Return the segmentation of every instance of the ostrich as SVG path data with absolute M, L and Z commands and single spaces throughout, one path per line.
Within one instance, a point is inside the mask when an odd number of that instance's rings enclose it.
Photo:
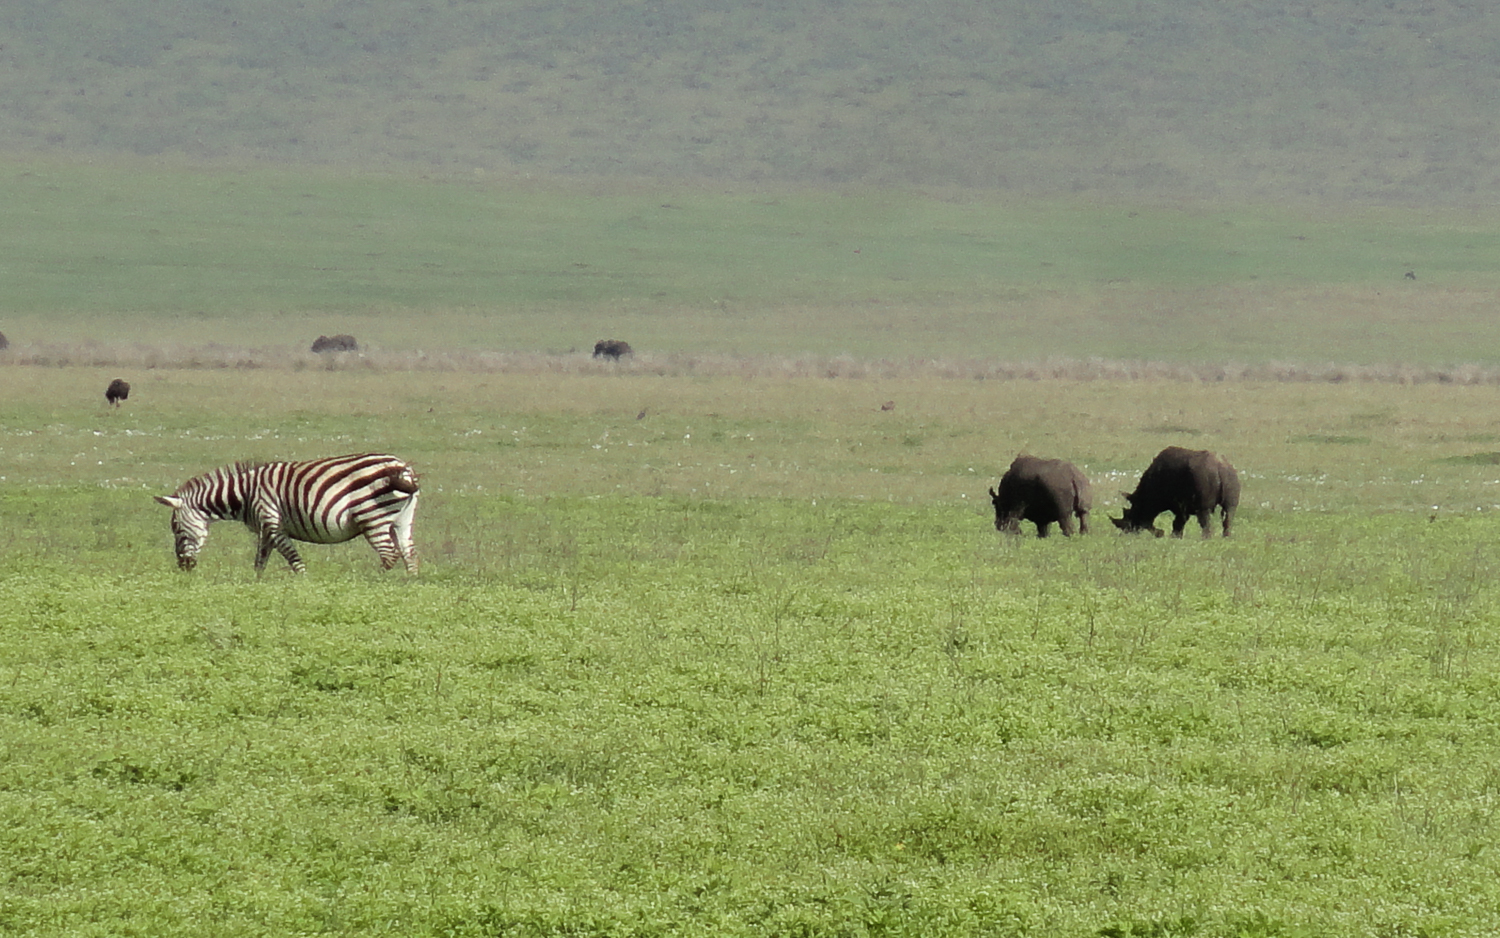
M 105 392 L 105 398 L 109 405 L 119 407 L 121 401 L 128 399 L 130 391 L 129 383 L 119 378 L 112 380 Z

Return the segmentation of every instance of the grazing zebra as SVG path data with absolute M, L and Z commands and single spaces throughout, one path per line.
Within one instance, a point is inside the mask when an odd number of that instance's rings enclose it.
M 412 525 L 419 492 L 418 478 L 409 464 L 394 456 L 377 454 L 357 454 L 300 462 L 239 462 L 190 479 L 171 496 L 156 496 L 156 501 L 173 509 L 171 522 L 179 568 L 192 571 L 213 520 L 238 520 L 247 525 L 259 540 L 254 569 L 261 574 L 273 547 L 285 557 L 294 572 L 305 573 L 305 566 L 291 540 L 325 544 L 342 543 L 362 534 L 376 551 L 385 570 L 403 560 L 408 571 L 416 573 L 418 562 L 412 539 Z

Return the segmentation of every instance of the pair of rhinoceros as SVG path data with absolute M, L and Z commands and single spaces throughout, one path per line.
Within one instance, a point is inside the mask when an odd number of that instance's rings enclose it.
M 1123 518 L 1110 520 L 1125 532 L 1149 530 L 1159 537 L 1165 533 L 1155 527 L 1155 519 L 1166 510 L 1174 514 L 1172 534 L 1180 538 L 1190 517 L 1198 517 L 1204 538 L 1211 536 L 1211 516 L 1215 509 L 1221 510 L 1223 535 L 1228 538 L 1240 494 L 1240 482 L 1235 467 L 1212 452 L 1171 446 L 1159 453 L 1143 474 L 1134 493 L 1122 493 L 1127 503 Z M 1065 536 L 1074 534 L 1076 516 L 1078 533 L 1088 533 L 1092 495 L 1089 480 L 1072 464 L 1064 460 L 1043 459 L 1024 454 L 1017 457 L 1001 479 L 998 490 L 990 488 L 997 530 L 1018 533 L 1021 519 L 1035 523 L 1039 537 L 1047 537 L 1051 525 L 1056 522 Z

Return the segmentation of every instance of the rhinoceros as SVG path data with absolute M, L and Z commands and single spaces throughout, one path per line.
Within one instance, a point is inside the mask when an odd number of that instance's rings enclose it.
M 1155 527 L 1155 518 L 1164 511 L 1171 511 L 1174 516 L 1172 531 L 1174 537 L 1182 537 L 1189 518 L 1196 515 L 1205 538 L 1211 537 L 1211 516 L 1216 508 L 1222 510 L 1222 536 L 1229 537 L 1241 490 L 1238 474 L 1231 464 L 1212 452 L 1172 446 L 1160 452 L 1143 474 L 1134 493 L 1122 493 L 1127 502 L 1123 518 L 1111 519 L 1117 527 L 1126 532 L 1149 530 L 1159 537 L 1165 533 Z
M 1091 508 L 1092 496 L 1089 481 L 1072 463 L 1058 459 L 1045 459 L 1024 454 L 1017 456 L 1000 480 L 999 489 L 988 489 L 995 511 L 995 528 L 1002 532 L 1019 533 L 1021 519 L 1036 524 L 1038 537 L 1047 537 L 1052 524 L 1057 522 L 1064 537 L 1073 535 L 1075 515 L 1078 533 L 1089 533 L 1088 514 Z
M 352 335 L 344 334 L 330 336 L 320 335 L 311 346 L 311 352 L 318 353 L 345 351 L 358 351 L 358 343 Z
M 627 341 L 613 339 L 599 340 L 595 345 L 592 357 L 597 358 L 606 357 L 617 361 L 623 356 L 629 356 L 633 354 L 632 348 Z

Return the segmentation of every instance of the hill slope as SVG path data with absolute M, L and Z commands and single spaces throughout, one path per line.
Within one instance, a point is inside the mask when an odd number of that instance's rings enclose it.
M 1500 21 L 1478 4 L 1340 0 L 1285 2 L 943 0 L 932 4 L 692 0 L 650 2 L 437 2 L 314 0 L 291 5 L 274 0 L 163 0 L 149 5 L 91 0 L 16 0 L 0 8 L 0 138 L 10 152 L 171 155 L 198 161 L 253 161 L 833 185 L 910 185 L 1090 193 L 1120 197 L 1465 202 L 1494 191 L 1500 180 L 1492 91 L 1500 81 Z

